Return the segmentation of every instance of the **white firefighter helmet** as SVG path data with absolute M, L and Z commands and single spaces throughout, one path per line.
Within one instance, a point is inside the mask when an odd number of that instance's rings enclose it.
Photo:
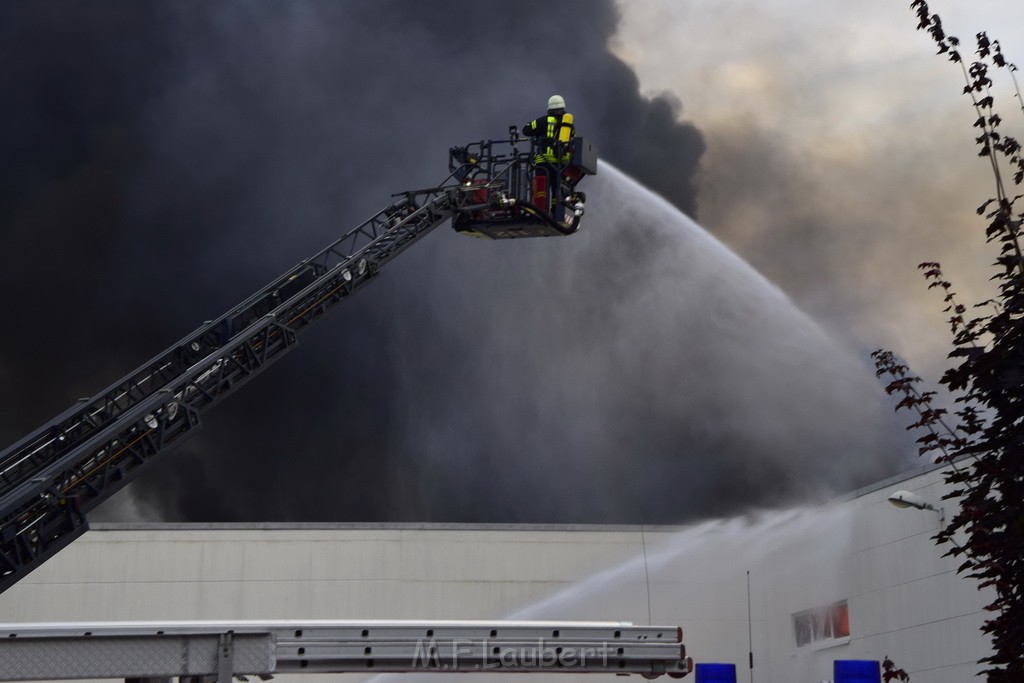
M 564 98 L 560 95 L 554 95 L 549 98 L 548 103 L 548 110 L 559 109 L 565 109 L 565 102 Z

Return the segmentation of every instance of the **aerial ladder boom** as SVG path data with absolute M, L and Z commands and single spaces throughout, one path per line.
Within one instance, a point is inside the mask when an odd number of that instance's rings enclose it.
M 303 261 L 217 319 L 208 321 L 158 356 L 92 398 L 83 401 L 0 453 L 0 592 L 6 589 L 88 529 L 85 515 L 136 476 L 156 456 L 187 438 L 200 426 L 200 413 L 217 403 L 295 346 L 300 336 L 309 326 L 372 280 L 389 261 L 451 216 L 465 195 L 451 188 L 407 194 L 310 258 Z
M 571 192 L 579 178 L 596 170 L 596 150 L 580 138 L 577 143 L 582 162 L 557 170 L 566 191 L 556 193 L 563 205 L 548 207 L 549 214 L 539 215 L 524 177 L 532 172 L 535 149 L 519 151 L 514 135 L 508 141 L 486 141 L 451 150 L 449 164 L 454 184 L 396 194 L 397 200 L 313 256 L 296 265 L 220 317 L 207 322 L 156 357 L 92 398 L 85 399 L 0 453 L 0 593 L 5 590 L 87 530 L 86 515 L 140 473 L 157 456 L 183 441 L 201 426 L 200 415 L 293 348 L 306 329 L 377 276 L 383 266 L 444 221 L 455 216 L 457 231 L 495 238 L 566 235 L 577 230 L 583 205 Z M 569 208 L 569 223 L 555 221 Z

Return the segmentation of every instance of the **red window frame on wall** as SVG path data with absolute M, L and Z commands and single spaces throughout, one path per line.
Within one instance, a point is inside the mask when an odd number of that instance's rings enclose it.
M 850 637 L 848 602 L 844 599 L 831 604 L 793 614 L 794 634 L 797 647 L 801 647 L 814 643 Z

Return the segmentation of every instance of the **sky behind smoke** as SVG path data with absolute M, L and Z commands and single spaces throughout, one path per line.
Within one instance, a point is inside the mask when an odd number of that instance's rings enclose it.
M 0 89 L 13 95 L 0 104 L 0 221 L 6 241 L 0 264 L 9 333 L 0 338 L 0 441 L 9 444 L 77 399 L 100 389 L 383 205 L 393 191 L 430 185 L 444 177 L 447 146 L 498 134 L 541 113 L 548 94 L 560 92 L 604 157 L 685 211 L 713 217 L 726 237 L 805 305 L 827 310 L 828 295 L 809 293 L 838 281 L 843 309 L 853 305 L 841 287 L 854 273 L 822 267 L 798 275 L 782 243 L 813 232 L 826 201 L 788 176 L 787 149 L 763 121 L 684 122 L 682 102 L 700 96 L 681 88 L 645 96 L 633 70 L 608 48 L 618 29 L 618 12 L 611 2 L 424 3 L 363 1 L 274 3 L 97 3 L 6 3 L 0 11 Z M 616 232 L 547 242 L 484 245 L 449 234 L 433 235 L 386 270 L 384 277 L 305 338 L 301 349 L 205 418 L 205 431 L 158 465 L 113 512 L 208 520 L 676 521 L 794 499 L 872 480 L 902 466 L 905 449 L 861 366 L 794 310 L 778 293 L 776 332 L 758 356 L 764 326 L 722 325 L 731 318 L 757 320 L 760 291 L 745 300 L 689 288 L 680 244 L 698 229 L 623 217 L 596 219 L 592 207 L 587 224 Z M 615 41 L 617 53 L 629 60 L 628 32 Z M 742 210 L 774 218 L 758 222 L 729 215 Z M 652 34 L 632 45 L 675 45 Z M 623 191 L 603 178 L 594 187 L 610 194 Z M 700 495 L 681 496 L 682 483 L 700 486 Z M 839 259 L 828 245 L 811 259 Z M 747 368 L 726 381 L 716 372 Z M 800 220 L 778 225 L 775 213 Z
M 623 19 L 613 49 L 638 70 L 644 92 L 673 92 L 685 102 L 685 117 L 699 127 L 707 142 L 697 186 L 700 222 L 736 250 L 844 341 L 866 350 L 887 345 L 911 360 L 919 373 L 938 377 L 950 345 L 939 298 L 927 290 L 915 266 L 920 262 L 939 260 L 966 303 L 990 297 L 989 266 L 995 257 L 983 238 L 984 223 L 974 209 L 993 194 L 990 169 L 976 154 L 973 109 L 962 93 L 961 69 L 937 56 L 929 36 L 915 30 L 917 20 L 908 3 L 873 0 L 857 3 L 815 2 L 755 3 L 744 0 L 656 0 L 652 2 L 623 2 Z M 1002 42 L 1008 60 L 1024 63 L 1024 6 L 1012 0 L 933 0 L 929 8 L 941 16 L 946 31 L 960 37 L 969 56 L 979 30 Z M 998 72 L 994 92 L 1008 135 L 1024 136 L 1024 120 L 1007 73 Z

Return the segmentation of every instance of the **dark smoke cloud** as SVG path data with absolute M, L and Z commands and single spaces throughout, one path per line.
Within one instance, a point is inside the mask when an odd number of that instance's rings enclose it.
M 6 94 L 0 107 L 0 222 L 5 237 L 0 262 L 6 329 L 0 341 L 0 442 L 10 443 L 78 398 L 95 392 L 388 202 L 391 192 L 434 184 L 444 176 L 448 145 L 496 135 L 541 113 L 548 95 L 560 91 L 576 115 L 581 133 L 598 141 L 603 156 L 689 212 L 695 212 L 693 178 L 704 147 L 700 132 L 678 120 L 679 103 L 670 97 L 642 98 L 635 75 L 606 48 L 618 22 L 613 2 L 434 2 L 157 3 L 127 2 L 5 3 L 0 10 L 0 89 Z M 582 344 L 579 327 L 547 326 L 538 309 L 557 321 L 563 288 L 587 287 L 588 296 L 573 299 L 593 335 L 615 334 L 595 321 L 632 303 L 618 294 L 653 266 L 664 240 L 652 232 L 614 239 L 586 259 L 565 257 L 585 241 L 487 245 L 435 234 L 388 269 L 380 280 L 305 338 L 301 348 L 206 418 L 206 429 L 133 486 L 135 497 L 167 518 L 198 520 L 382 520 L 673 521 L 710 511 L 678 498 L 648 495 L 699 467 L 712 491 L 727 491 L 726 475 L 738 465 L 715 455 L 754 446 L 744 439 L 711 446 L 705 425 L 729 410 L 727 405 L 701 415 L 656 410 L 658 395 L 592 363 L 569 379 L 621 380 L 621 397 L 589 412 L 579 407 L 585 396 L 550 379 L 572 355 L 542 353 L 568 343 Z M 736 458 L 763 463 L 785 483 L 770 492 L 751 485 L 719 497 L 715 512 L 782 499 L 840 479 L 826 472 L 804 483 L 775 445 Z M 571 266 L 604 269 L 607 281 L 550 270 Z M 606 444 L 593 419 L 611 415 L 622 419 Z M 887 472 L 890 463 L 873 460 L 857 481 Z M 576 482 L 560 495 L 557 478 Z

